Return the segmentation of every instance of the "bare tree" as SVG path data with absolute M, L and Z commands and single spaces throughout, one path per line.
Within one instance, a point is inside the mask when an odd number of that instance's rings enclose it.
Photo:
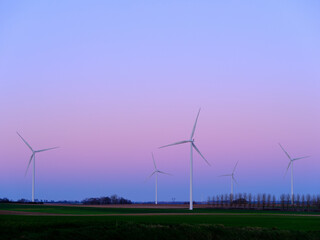
M 293 194 L 292 197 L 292 203 L 293 201 L 292 207 L 294 210 L 295 200 L 295 194 Z
M 239 207 L 239 200 L 238 202 L 239 198 L 239 194 L 237 192 L 234 196 L 234 200 L 236 201 L 236 207 Z
M 233 194 L 230 194 L 229 200 L 230 202 L 230 206 L 233 207 L 233 202 L 234 198 L 233 200 Z
M 218 194 L 216 198 L 217 206 L 221 205 L 220 204 L 220 196 Z
M 252 198 L 252 203 L 254 209 L 256 206 L 256 199 L 257 199 L 256 195 L 253 195 Z
M 298 210 L 300 207 L 300 201 L 301 199 L 300 194 L 297 194 L 296 197 L 296 204 Z
M 119 197 L 115 194 L 113 195 L 111 195 L 110 199 L 111 197 L 111 203 L 113 204 L 117 204 L 118 198 Z
M 221 207 L 225 206 L 224 205 L 224 195 L 222 193 L 220 198 L 221 200 Z
M 247 199 L 248 201 L 247 194 L 248 193 L 243 193 L 244 205 L 245 209 L 247 206 L 247 201 L 248 203 Z
M 260 208 L 261 198 L 261 194 L 259 194 L 261 193 L 257 194 L 257 207 Z
M 281 207 L 283 211 L 285 207 L 285 201 L 286 197 L 285 194 L 281 194 L 280 199 L 281 203 Z
M 248 206 L 250 210 L 252 206 L 252 195 L 250 192 L 248 195 Z
M 212 199 L 212 205 L 215 206 L 215 196 L 213 196 Z
M 274 194 L 272 197 L 272 208 L 275 209 L 276 203 L 276 198 Z
M 267 208 L 270 208 L 271 198 L 271 194 L 268 194 L 267 197 L 267 204 L 266 202 Z
M 305 195 L 303 194 L 301 198 L 301 203 L 303 211 L 305 211 Z
M 308 212 L 310 210 L 311 198 L 310 194 L 307 194 L 306 198 L 307 206 L 307 207 Z
M 316 197 L 314 194 L 312 197 L 312 207 L 315 208 L 316 206 Z
M 239 207 L 241 208 L 242 206 L 242 195 L 240 192 L 238 195 L 237 201 L 238 200 Z
M 266 193 L 262 194 L 262 207 L 264 211 L 266 204 L 266 194 L 264 194 Z
M 288 211 L 290 202 L 291 199 L 289 194 L 287 194 L 286 197 L 286 208 Z
M 225 194 L 224 198 L 225 202 L 225 206 L 228 207 L 229 203 L 229 198 L 228 200 L 229 194 Z
M 291 206 L 294 211 L 295 209 L 296 196 L 294 193 L 292 196 L 292 202 L 293 202 L 292 206 Z

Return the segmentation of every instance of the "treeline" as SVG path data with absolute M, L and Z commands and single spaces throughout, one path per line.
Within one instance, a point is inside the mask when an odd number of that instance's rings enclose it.
M 207 203 L 213 207 L 232 208 L 262 209 L 277 210 L 285 210 L 308 211 L 320 211 L 320 195 L 312 195 L 308 194 L 306 195 L 302 195 L 298 194 L 293 196 L 294 204 L 291 204 L 291 194 L 281 194 L 278 200 L 275 195 L 271 194 L 253 194 L 239 193 L 234 195 L 230 194 L 226 194 L 216 195 L 208 198 Z
M 50 200 L 41 200 L 35 199 L 35 200 L 33 203 L 31 200 L 25 199 L 24 198 L 14 201 L 16 200 L 11 200 L 7 198 L 0 198 L 0 203 L 13 203 L 34 204 L 52 203 L 72 204 L 80 204 L 80 202 L 78 201 L 59 200 L 58 201 Z
M 87 198 L 82 201 L 82 204 L 89 205 L 99 205 L 116 204 L 132 204 L 131 200 L 126 199 L 122 197 L 118 197 L 117 195 L 113 195 L 109 197 L 91 198 Z
M 0 203 L 9 203 L 12 201 L 7 198 L 0 198 Z
M 0 198 L 0 203 L 13 203 L 34 204 L 53 203 L 71 204 L 75 204 L 94 205 L 98 205 L 117 204 L 132 204 L 132 201 L 116 195 L 113 195 L 109 197 L 87 198 L 81 201 L 82 202 L 76 201 L 72 201 L 62 200 L 56 201 L 50 200 L 52 201 L 45 200 L 41 200 L 35 199 L 35 202 L 31 202 L 30 200 L 24 199 L 16 200 L 18 201 L 11 200 L 7 198 Z
M 8 199 L 9 198 L 0 198 L 0 203 L 29 203 L 32 201 L 25 199 L 20 199 L 16 201 Z M 38 199 L 37 202 L 39 202 Z

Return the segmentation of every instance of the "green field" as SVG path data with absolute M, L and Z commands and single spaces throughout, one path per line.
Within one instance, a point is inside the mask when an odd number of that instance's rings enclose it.
M 269 211 L 253 210 L 245 209 L 247 210 L 239 209 L 231 209 L 233 210 L 214 208 L 209 208 L 205 209 L 199 208 L 195 208 L 192 212 L 187 209 L 176 209 L 170 208 L 166 209 L 148 208 L 110 208 L 75 206 L 64 206 L 44 205 L 14 204 L 0 204 L 0 210 L 9 210 L 14 211 L 33 212 L 48 213 L 59 214 L 75 214 L 79 215 L 88 214 L 126 214 L 132 214 L 155 213 L 218 213 L 223 213 L 230 214 L 235 213 L 258 214 L 262 215 L 269 214 L 280 214 L 303 215 L 320 215 L 320 212 L 305 212 L 283 211 Z
M 314 216 L 283 216 L 278 213 L 255 211 L 230 210 L 212 209 L 196 209 L 193 213 L 226 213 L 226 215 L 181 215 L 159 216 L 101 216 L 101 214 L 151 213 L 189 213 L 190 211 L 183 209 L 170 209 L 110 208 L 76 207 L 33 205 L 0 204 L 0 210 L 4 210 L 72 214 L 96 214 L 96 216 L 24 216 L 0 215 L 0 239 L 292 239 L 320 239 L 320 217 Z M 246 213 L 246 215 L 231 215 L 234 213 Z

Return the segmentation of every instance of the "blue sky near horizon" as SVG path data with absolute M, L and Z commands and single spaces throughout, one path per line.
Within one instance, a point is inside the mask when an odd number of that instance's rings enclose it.
M 313 156 L 295 164 L 295 193 L 318 193 L 319 188 L 320 98 L 320 46 L 320 2 L 313 1 L 91 1 L 0 1 L 0 162 L 0 197 L 18 198 L 31 198 L 31 171 L 24 177 L 30 152 L 14 132 L 19 131 L 36 149 L 59 145 L 61 149 L 37 155 L 36 184 L 36 197 L 42 199 L 55 199 L 80 200 L 86 197 L 116 194 L 138 201 L 151 201 L 154 197 L 154 179 L 144 182 L 153 170 L 151 155 L 153 150 L 160 169 L 172 173 L 173 177 L 159 176 L 159 200 L 187 200 L 189 195 L 189 149 L 186 145 L 158 150 L 159 146 L 181 140 L 189 136 L 199 107 L 202 108 L 195 136 L 196 144 L 213 166 L 209 166 L 194 152 L 194 196 L 196 200 L 215 194 L 230 193 L 230 179 L 216 177 L 230 171 L 238 160 L 236 192 L 263 192 L 279 194 L 290 192 L 290 176 L 284 176 L 288 161 L 278 145 L 280 141 L 290 154 L 297 157 L 307 155 Z

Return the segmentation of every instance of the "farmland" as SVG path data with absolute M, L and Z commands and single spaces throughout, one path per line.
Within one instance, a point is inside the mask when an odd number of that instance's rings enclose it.
M 142 238 L 157 239 L 279 239 L 320 239 L 320 217 L 315 213 L 307 213 L 294 214 L 290 212 L 283 212 L 216 209 L 196 209 L 191 213 L 187 209 L 167 208 L 144 208 L 131 206 L 130 208 L 69 206 L 37 205 L 0 204 L 0 211 L 0 230 L 3 239 L 101 239 L 138 239 Z

